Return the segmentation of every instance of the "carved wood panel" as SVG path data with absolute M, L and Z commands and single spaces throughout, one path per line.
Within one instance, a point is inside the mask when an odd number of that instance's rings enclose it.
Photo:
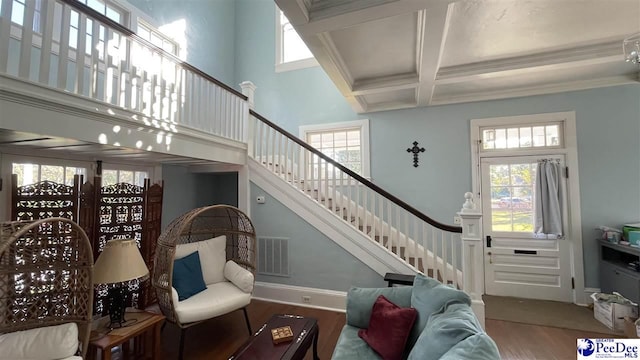
M 95 177 L 93 182 L 82 183 L 82 175 L 75 175 L 73 187 L 48 181 L 17 187 L 17 175 L 12 176 L 12 220 L 31 220 L 58 216 L 68 218 L 78 223 L 88 236 L 92 246 L 94 262 L 98 257 L 108 240 L 115 239 L 131 238 L 136 240 L 149 271 L 152 271 L 156 242 L 161 230 L 163 184 L 151 185 L 149 179 L 145 179 L 144 186 L 122 183 L 101 187 L 101 177 Z M 151 289 L 149 280 L 133 280 L 125 284 L 132 294 L 129 305 L 135 307 L 145 307 L 155 302 L 155 292 Z M 102 313 L 106 310 L 104 306 L 108 285 L 100 284 L 96 286 L 94 313 Z
M 69 185 L 61 184 L 46 180 L 32 184 L 17 186 L 18 182 L 18 178 L 17 174 L 12 174 L 12 207 L 11 220 L 35 220 L 53 217 L 63 217 L 78 223 L 79 191 L 82 175 L 75 175 L 73 185 Z

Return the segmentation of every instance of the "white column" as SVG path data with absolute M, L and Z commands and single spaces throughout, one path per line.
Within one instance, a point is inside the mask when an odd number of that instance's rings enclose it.
M 249 107 L 251 110 L 255 109 L 254 97 L 255 91 L 258 88 L 250 81 L 245 81 L 239 84 L 241 86 L 242 92 L 243 95 L 247 96 L 249 105 Z
M 482 212 L 478 210 L 473 202 L 473 195 L 470 191 L 464 194 L 466 200 L 460 212 L 457 213 L 461 219 L 462 231 L 462 258 L 463 290 L 471 297 L 472 303 L 472 309 L 483 327 L 485 326 L 485 306 L 482 297 L 484 290 L 484 273 L 482 233 Z
M 250 211 L 251 207 L 250 190 L 249 170 L 249 166 L 245 164 L 238 168 L 238 208 L 250 217 L 251 213 Z

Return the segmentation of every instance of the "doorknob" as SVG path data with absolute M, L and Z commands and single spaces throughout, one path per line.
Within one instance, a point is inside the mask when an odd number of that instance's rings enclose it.
M 487 254 L 489 257 L 489 263 L 492 264 L 492 254 L 493 253 L 489 252 Z
M 488 248 L 492 247 L 491 246 L 492 239 L 491 236 L 486 236 L 486 247 Z

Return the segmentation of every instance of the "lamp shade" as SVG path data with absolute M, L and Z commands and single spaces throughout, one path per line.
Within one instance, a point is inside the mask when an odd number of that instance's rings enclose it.
M 102 252 L 99 256 L 94 266 L 94 283 L 101 284 L 106 284 L 122 282 L 145 277 L 150 273 L 141 255 L 135 240 L 131 239 L 115 239 L 107 242 Z

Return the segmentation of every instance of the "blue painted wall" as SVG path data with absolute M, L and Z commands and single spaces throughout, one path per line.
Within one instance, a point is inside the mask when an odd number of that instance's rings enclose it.
M 226 204 L 238 207 L 238 198 L 237 173 L 191 173 L 187 167 L 179 166 L 163 165 L 162 170 L 162 175 L 164 183 L 163 203 L 162 226 L 163 230 L 174 219 L 188 211 L 198 207 L 216 204 Z
M 234 83 L 235 21 L 235 7 L 234 0 L 182 0 L 178 1 L 156 0 L 126 0 L 155 20 L 155 26 L 161 26 L 182 19 L 186 19 L 187 56 L 186 61 L 232 87 Z
M 599 233 L 593 229 L 598 225 L 619 226 L 624 222 L 640 220 L 640 96 L 640 85 L 632 85 L 588 90 L 550 95 L 364 114 L 355 114 L 322 70 L 318 67 L 275 74 L 275 4 L 267 0 L 236 0 L 236 82 L 251 80 L 257 85 L 256 110 L 296 135 L 300 125 L 323 123 L 369 118 L 371 134 L 371 175 L 375 183 L 438 220 L 451 224 L 454 213 L 460 209 L 464 192 L 471 190 L 471 168 L 469 123 L 470 119 L 566 111 L 576 111 L 578 144 L 586 287 L 598 287 L 598 252 L 595 240 Z M 416 140 L 428 150 L 420 156 L 420 167 L 414 169 L 406 149 Z M 263 214 L 272 218 L 288 216 L 285 212 Z
M 180 2 L 157 0 L 129 0 L 163 24 L 183 17 L 188 19 L 189 62 L 232 86 L 244 80 L 251 80 L 257 85 L 256 110 L 296 135 L 300 125 L 336 122 L 370 118 L 371 142 L 371 174 L 374 182 L 438 220 L 449 224 L 463 202 L 462 194 L 471 189 L 471 162 L 469 144 L 469 119 L 565 111 L 576 111 L 581 191 L 581 204 L 586 280 L 587 287 L 598 287 L 598 265 L 595 227 L 599 225 L 618 226 L 625 222 L 640 220 L 640 84 L 514 99 L 363 114 L 355 114 L 320 67 L 275 73 L 275 6 L 272 0 L 223 0 L 209 1 L 191 0 Z M 256 208 L 252 215 L 257 222 L 268 224 L 275 220 L 288 224 L 302 220 L 284 208 L 265 212 Z M 166 202 L 171 201 L 175 206 L 165 212 L 165 216 L 198 203 L 190 195 L 170 194 L 165 193 Z M 420 167 L 412 168 L 410 155 L 404 150 L 417 140 L 428 150 L 420 156 Z M 298 273 L 286 283 L 313 287 L 315 274 Z M 185 185 L 178 168 L 165 173 L 165 179 L 180 178 L 180 187 Z M 314 242 L 323 242 L 321 235 L 310 228 L 305 232 L 312 235 Z M 296 225 L 303 227 L 309 224 L 301 223 Z
M 251 207 L 251 215 L 258 237 L 277 237 L 289 239 L 289 263 L 290 277 L 285 277 L 257 274 L 256 280 L 266 282 L 342 291 L 348 290 L 350 286 L 369 287 L 379 287 L 386 286 L 381 276 L 372 270 L 341 247 L 318 231 L 300 217 L 259 187 L 251 183 L 251 199 L 255 199 L 259 195 L 265 195 L 265 203 L 261 205 L 252 200 Z

